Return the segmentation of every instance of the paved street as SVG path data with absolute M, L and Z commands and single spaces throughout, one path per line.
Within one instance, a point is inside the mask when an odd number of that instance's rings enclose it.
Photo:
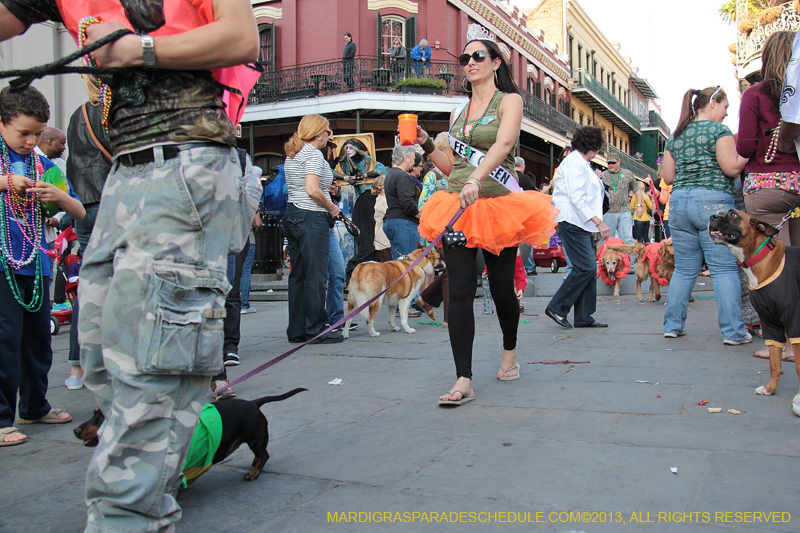
M 519 329 L 520 381 L 497 382 L 501 350 L 498 319 L 482 315 L 483 302 L 476 298 L 477 327 L 474 362 L 476 400 L 451 410 L 436 406 L 436 400 L 456 379 L 446 329 L 418 324 L 416 335 L 389 332 L 382 312 L 376 325 L 382 336 L 370 339 L 364 325 L 341 345 L 311 346 L 234 389 L 240 398 L 254 398 L 305 386 L 310 391 L 262 408 L 270 422 L 270 459 L 262 476 L 254 482 L 242 481 L 253 457 L 245 446 L 178 496 L 185 513 L 177 531 L 204 532 L 532 531 L 537 532 L 800 532 L 800 512 L 796 511 L 800 422 L 789 407 L 798 385 L 792 364 L 784 364 L 785 373 L 776 397 L 754 396 L 754 388 L 768 381 L 768 363 L 750 356 L 761 343 L 725 348 L 716 324 L 716 308 L 710 281 L 701 279 L 690 308 L 686 337 L 662 338 L 663 302 L 639 304 L 628 286 L 620 299 L 601 291 L 596 318 L 611 325 L 608 329 L 561 329 L 543 314 L 547 297 L 525 297 L 526 315 Z M 27 426 L 28 443 L 0 450 L 0 532 L 77 532 L 84 525 L 83 475 L 93 453 L 71 434 L 76 424 L 88 418 L 95 404 L 89 391 L 66 391 L 68 328 L 53 339 L 55 357 L 48 399 L 73 414 L 75 423 L 59 426 Z M 228 370 L 234 378 L 290 348 L 285 338 L 286 302 L 257 302 L 258 313 L 242 316 L 242 365 Z M 328 522 L 333 513 L 405 513 L 414 523 L 376 523 L 377 514 L 360 515 L 372 523 Z M 472 513 L 491 523 L 432 523 L 430 513 Z M 552 292 L 564 274 L 543 273 L 531 278 L 539 295 Z M 753 511 L 763 512 L 760 519 L 792 519 L 783 523 L 734 523 L 737 517 L 754 520 Z M 590 363 L 567 365 L 528 364 L 566 359 Z M 723 411 L 710 415 L 700 400 Z M 573 520 L 582 517 L 606 522 L 588 523 Z M 517 518 L 541 523 L 504 523 Z M 343 385 L 327 384 L 340 377 Z

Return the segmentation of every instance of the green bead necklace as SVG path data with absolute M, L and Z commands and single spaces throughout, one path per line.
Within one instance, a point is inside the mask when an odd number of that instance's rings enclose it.
M 35 313 L 40 309 L 43 302 L 43 282 L 41 270 L 41 255 L 37 250 L 35 259 L 36 269 L 35 271 L 33 293 L 30 303 L 25 303 L 24 297 L 17 284 L 14 269 L 6 259 L 3 254 L 0 254 L 0 263 L 12 293 L 18 303 L 27 311 L 31 313 Z M 9 250 L 11 249 L 11 244 L 9 238 L 6 223 L 6 207 L 4 202 L 0 201 L 0 241 L 0 245 Z
M 465 159 L 469 160 L 472 152 L 471 145 L 474 132 L 477 126 L 486 115 L 488 111 L 491 107 L 500 89 L 496 89 L 489 103 L 488 103 L 481 116 L 472 128 L 471 128 L 468 137 L 466 130 L 472 99 L 470 98 L 467 108 L 467 112 L 464 118 L 464 123 L 462 129 L 462 135 L 467 146 Z

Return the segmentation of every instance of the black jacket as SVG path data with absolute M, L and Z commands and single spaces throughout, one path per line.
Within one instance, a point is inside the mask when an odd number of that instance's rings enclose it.
M 377 196 L 367 190 L 359 196 L 354 205 L 352 215 L 352 220 L 360 230 L 360 235 L 354 238 L 357 252 L 348 262 L 346 270 L 346 280 L 348 283 L 354 269 L 358 264 L 369 261 L 378 261 L 379 257 L 374 247 L 375 227 L 374 213 Z
M 350 60 L 355 58 L 356 54 L 356 45 L 352 41 L 347 43 L 346 44 L 343 53 L 342 60 Z
M 384 185 L 387 204 L 387 210 L 383 220 L 401 219 L 411 221 L 418 225 L 418 220 L 416 217 L 419 211 L 417 205 L 417 189 L 411 176 L 399 168 L 393 167 L 386 174 Z
M 67 162 L 67 176 L 80 200 L 85 205 L 99 202 L 105 182 L 111 167 L 111 162 L 99 149 L 92 138 L 87 128 L 82 108 L 78 107 L 71 117 L 67 132 L 67 143 L 69 147 L 69 156 Z M 102 125 L 102 106 L 94 106 L 87 102 L 85 106 L 94 133 L 101 145 L 111 154 L 110 143 L 107 133 Z

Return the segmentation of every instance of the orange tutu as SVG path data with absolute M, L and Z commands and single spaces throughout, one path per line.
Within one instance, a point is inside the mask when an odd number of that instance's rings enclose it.
M 533 246 L 541 246 L 547 242 L 554 232 L 556 224 L 555 218 L 559 211 L 551 203 L 551 196 L 533 191 L 526 191 L 493 198 L 479 198 L 477 202 L 467 208 L 453 227 L 463 232 L 467 239 L 467 246 L 471 248 L 480 248 L 498 256 L 504 248 L 517 246 L 524 242 Z M 444 229 L 460 205 L 458 194 L 444 191 L 437 191 L 427 200 L 422 209 L 418 229 L 421 236 L 431 241 Z

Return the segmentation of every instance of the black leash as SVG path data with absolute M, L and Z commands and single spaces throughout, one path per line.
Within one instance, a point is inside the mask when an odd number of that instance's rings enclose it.
M 125 72 L 130 72 L 131 68 L 119 68 L 80 66 L 69 66 L 70 63 L 108 44 L 112 43 L 126 35 L 134 33 L 130 30 L 126 29 L 120 29 L 106 36 L 91 44 L 86 46 L 67 56 L 51 63 L 30 68 L 5 71 L 0 72 L 0 79 L 17 77 L 9 82 L 12 91 L 20 91 L 28 87 L 35 80 L 46 76 L 70 73 L 102 75 L 113 75 Z
M 792 214 L 797 207 L 800 203 L 800 195 L 799 195 L 792 206 L 789 210 L 784 216 L 781 221 L 775 228 L 779 231 L 786 221 L 792 218 Z

